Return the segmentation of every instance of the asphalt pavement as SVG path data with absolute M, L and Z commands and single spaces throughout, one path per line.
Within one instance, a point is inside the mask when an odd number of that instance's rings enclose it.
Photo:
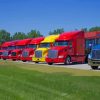
M 54 67 L 58 67 L 71 68 L 76 69 L 89 70 L 93 70 L 90 68 L 92 67 L 87 64 L 72 64 L 70 65 L 58 64 L 49 65 L 45 63 L 39 63 L 37 64 L 42 65 L 52 67 L 52 66 Z M 35 64 L 34 62 L 22 62 L 22 63 Z

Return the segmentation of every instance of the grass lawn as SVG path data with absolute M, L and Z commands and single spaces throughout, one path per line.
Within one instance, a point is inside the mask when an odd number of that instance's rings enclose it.
M 50 67 L 41 65 L 33 64 L 28 64 L 16 62 L 8 61 L 4 61 L 0 60 L 0 100 L 99 100 L 100 98 L 100 72 L 98 71 L 89 71 L 73 69 L 63 68 Z

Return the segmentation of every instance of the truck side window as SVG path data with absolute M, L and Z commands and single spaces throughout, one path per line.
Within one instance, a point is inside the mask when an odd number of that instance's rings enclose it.
M 73 42 L 69 41 L 69 46 L 72 47 L 72 43 Z

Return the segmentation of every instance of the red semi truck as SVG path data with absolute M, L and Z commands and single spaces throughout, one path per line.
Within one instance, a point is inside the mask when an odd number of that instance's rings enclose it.
M 6 60 L 7 59 L 11 59 L 11 54 L 12 50 L 16 49 L 16 43 L 19 41 L 17 40 L 13 41 L 10 41 L 8 47 L 8 49 L 3 52 L 2 55 L 2 59 Z
M 84 32 L 82 31 L 76 31 L 72 32 L 65 32 L 61 34 L 60 35 L 58 39 L 56 39 L 56 41 L 54 45 L 55 46 L 50 49 L 46 58 L 46 62 L 50 65 L 52 65 L 54 63 L 60 63 L 69 64 L 73 62 L 79 62 L 83 63 L 85 58 L 85 43 Z
M 0 54 L 0 58 L 1 60 L 3 56 L 3 52 L 5 52 L 7 50 L 10 43 L 11 42 L 4 42 L 1 46 Z
M 16 49 L 14 50 L 12 50 L 11 54 L 11 58 L 13 61 L 18 60 L 20 60 L 22 53 L 23 49 L 25 49 L 31 40 L 32 39 L 22 39 L 24 40 L 19 40 L 16 44 Z
M 28 61 L 32 61 L 32 56 L 34 55 L 34 51 L 39 47 L 40 42 L 44 40 L 44 37 L 40 37 L 36 38 L 33 38 L 29 44 L 28 44 L 27 48 L 23 50 L 22 54 L 21 59 L 23 62 Z

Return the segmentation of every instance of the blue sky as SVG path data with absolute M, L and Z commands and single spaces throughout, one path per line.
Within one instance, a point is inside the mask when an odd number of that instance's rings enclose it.
M 36 29 L 40 31 L 44 35 L 48 35 L 48 31 L 52 31 L 57 28 L 64 28 L 66 32 L 67 31 L 71 31 L 75 29 L 79 29 L 83 27 L 85 27 L 89 28 L 93 26 L 100 26 L 100 0 L 0 0 L 0 29 L 4 29 L 8 31 L 12 34 L 19 31 L 27 33 L 28 32 L 32 29 Z

